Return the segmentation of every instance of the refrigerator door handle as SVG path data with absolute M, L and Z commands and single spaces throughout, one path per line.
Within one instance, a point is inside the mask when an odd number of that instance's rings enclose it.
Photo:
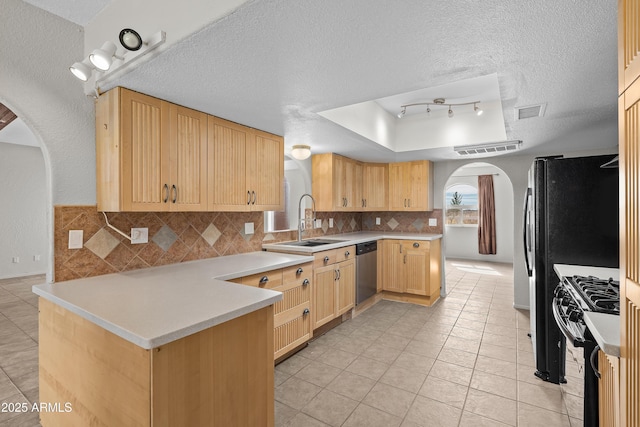
M 527 273 L 530 278 L 532 275 L 532 260 L 529 259 L 530 250 L 531 248 L 531 240 L 529 218 L 529 202 L 532 194 L 532 190 L 529 186 L 525 194 L 524 207 L 523 230 L 523 237 L 524 251 L 526 266 Z

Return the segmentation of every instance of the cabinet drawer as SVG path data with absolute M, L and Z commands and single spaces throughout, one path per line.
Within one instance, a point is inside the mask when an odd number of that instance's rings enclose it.
M 243 277 L 241 280 L 242 284 L 246 285 L 271 289 L 282 285 L 282 281 L 283 277 L 281 268 L 277 270 L 274 270 Z
M 291 350 L 307 341 L 311 338 L 311 314 L 303 314 L 301 311 L 297 316 L 282 324 L 274 327 L 274 358 L 276 359 Z
M 355 258 L 355 245 L 350 246 L 337 249 L 336 250 L 336 262 L 340 262 L 351 259 Z
M 339 249 L 332 249 L 334 250 L 329 250 L 316 253 L 314 256 L 314 260 L 313 267 L 314 269 L 330 265 L 335 264 Z
M 280 315 L 289 311 L 299 308 L 301 313 L 306 308 L 311 309 L 310 305 L 311 295 L 311 279 L 303 279 L 302 283 L 290 283 L 272 289 L 283 293 L 283 298 L 274 304 L 275 325 L 277 326 L 287 321 L 279 319 Z
M 301 283 L 305 279 L 312 280 L 313 272 L 313 263 L 308 263 L 306 264 L 298 265 L 286 268 L 283 269 L 283 284 L 297 283 Z

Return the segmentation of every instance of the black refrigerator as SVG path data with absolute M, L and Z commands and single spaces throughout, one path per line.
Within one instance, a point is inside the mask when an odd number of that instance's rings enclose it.
M 566 341 L 556 324 L 552 311 L 553 293 L 559 281 L 553 269 L 554 264 L 569 264 L 619 268 L 618 169 L 608 165 L 616 155 L 573 158 L 556 157 L 536 158 L 530 169 L 524 208 L 524 243 L 526 267 L 529 278 L 531 332 L 536 368 L 535 375 L 546 381 L 554 383 L 564 383 Z

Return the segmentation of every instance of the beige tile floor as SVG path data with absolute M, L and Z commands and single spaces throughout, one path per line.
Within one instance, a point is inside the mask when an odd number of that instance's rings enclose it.
M 528 312 L 512 309 L 513 293 L 511 265 L 447 260 L 448 297 L 430 308 L 394 302 L 382 301 L 351 320 L 312 341 L 308 347 L 275 368 L 276 426 L 336 426 L 546 426 L 582 426 L 582 364 L 579 350 L 570 349 L 567 359 L 567 385 L 560 386 L 542 382 L 534 376 L 532 349 L 527 333 L 529 328 Z M 0 402 L 31 403 L 38 401 L 37 365 L 37 297 L 31 293 L 31 285 L 44 282 L 44 276 L 0 280 Z M 39 426 L 37 413 L 24 414 L 0 412 L 0 427 Z

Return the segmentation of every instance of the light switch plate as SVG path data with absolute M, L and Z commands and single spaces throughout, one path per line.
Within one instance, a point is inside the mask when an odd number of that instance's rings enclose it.
M 381 224 L 381 220 L 380 217 L 376 217 L 375 223 L 376 225 L 380 225 Z
M 434 227 L 437 226 L 437 218 L 429 218 L 429 223 L 428 223 L 430 227 Z
M 329 228 L 333 228 L 334 224 L 334 222 L 333 218 L 330 218 L 329 221 Z
M 71 249 L 81 249 L 83 246 L 83 230 L 70 230 L 69 233 L 68 244 L 68 248 Z
M 254 223 L 252 222 L 248 223 L 245 223 L 245 234 L 249 235 L 250 234 L 254 234 Z
M 132 237 L 131 243 L 134 244 L 141 244 L 148 243 L 148 228 L 132 228 L 131 231 L 131 239 Z

